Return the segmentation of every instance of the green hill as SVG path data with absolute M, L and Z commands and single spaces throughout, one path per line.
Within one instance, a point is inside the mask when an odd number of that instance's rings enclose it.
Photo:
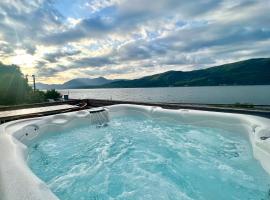
M 126 88 L 137 87 L 157 87 L 180 86 L 207 86 L 230 85 L 270 85 L 270 58 L 259 58 L 257 59 L 253 59 L 237 62 L 209 68 L 205 69 L 198 70 L 185 72 L 181 71 L 170 71 L 163 73 L 132 80 L 117 81 L 109 84 L 103 85 L 103 87 L 114 88 L 114 87 L 118 88 L 122 87 Z

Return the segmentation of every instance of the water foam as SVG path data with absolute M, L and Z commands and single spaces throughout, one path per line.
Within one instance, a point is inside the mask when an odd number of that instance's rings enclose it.
M 218 199 L 222 200 L 237 199 L 266 199 L 270 180 L 257 161 L 253 159 L 250 145 L 244 136 L 217 129 L 178 124 L 136 116 L 113 118 L 108 127 L 97 129 L 91 126 L 79 127 L 63 132 L 48 134 L 49 136 L 38 141 L 30 147 L 29 164 L 33 171 L 46 182 L 55 194 L 61 199 L 121 199 L 125 200 L 144 199 L 168 199 L 201 200 Z

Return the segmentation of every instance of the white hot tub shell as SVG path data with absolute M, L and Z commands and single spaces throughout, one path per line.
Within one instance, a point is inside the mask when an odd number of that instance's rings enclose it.
M 54 200 L 58 199 L 51 191 L 44 182 L 37 177 L 30 169 L 27 164 L 28 147 L 26 146 L 43 135 L 51 131 L 58 130 L 65 130 L 80 125 L 89 124 L 90 114 L 89 110 L 84 110 L 70 113 L 30 119 L 20 120 L 7 123 L 0 126 L 0 156 L 1 160 L 0 165 L 0 200 Z M 238 133 L 244 134 L 248 137 L 253 149 L 254 156 L 261 164 L 264 169 L 270 174 L 270 119 L 248 115 L 212 112 L 180 109 L 181 110 L 168 110 L 158 107 L 131 105 L 115 105 L 106 107 L 111 118 L 118 115 L 127 115 L 133 112 L 138 112 L 153 118 L 161 118 L 164 120 L 174 120 L 175 123 L 190 124 L 197 126 L 219 128 Z

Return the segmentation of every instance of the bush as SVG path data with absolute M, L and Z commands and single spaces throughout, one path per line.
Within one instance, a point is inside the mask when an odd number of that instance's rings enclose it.
M 29 92 L 28 96 L 27 103 L 37 103 L 44 102 L 45 100 L 45 93 L 43 91 L 35 90 L 37 91 L 33 91 Z
M 238 102 L 233 105 L 233 106 L 239 108 L 254 108 L 254 105 L 249 103 L 240 103 Z
M 54 89 L 50 90 L 47 90 L 45 94 L 45 98 L 46 100 L 50 99 L 57 100 L 61 98 L 62 96 L 59 92 Z

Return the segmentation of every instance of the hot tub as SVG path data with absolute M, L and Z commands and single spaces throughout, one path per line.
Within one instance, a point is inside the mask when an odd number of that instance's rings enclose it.
M 38 118 L 15 121 L 0 126 L 0 200 L 8 200 L 103 199 L 224 199 L 268 199 L 270 185 L 270 119 L 245 115 L 189 110 L 168 110 L 157 107 L 129 105 L 113 105 L 99 110 L 108 112 L 109 118 L 104 115 L 92 116 L 98 113 L 99 109 L 81 111 Z

